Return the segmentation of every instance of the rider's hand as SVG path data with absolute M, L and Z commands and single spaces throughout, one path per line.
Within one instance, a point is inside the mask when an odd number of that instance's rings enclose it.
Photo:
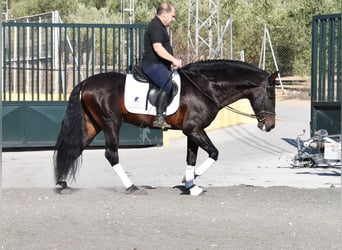
M 173 59 L 172 65 L 175 69 L 183 67 L 182 66 L 182 64 L 181 59 L 175 59 L 174 61 Z

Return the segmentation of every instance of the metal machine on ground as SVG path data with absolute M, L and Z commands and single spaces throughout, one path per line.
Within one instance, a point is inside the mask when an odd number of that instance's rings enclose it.
M 332 167 L 341 165 L 341 135 L 329 135 L 326 129 L 320 129 L 314 133 L 314 136 L 304 141 L 301 137 L 305 134 L 305 130 L 303 130 L 303 134 L 298 135 L 296 140 L 297 146 L 297 153 L 292 160 L 292 165 L 295 167 Z

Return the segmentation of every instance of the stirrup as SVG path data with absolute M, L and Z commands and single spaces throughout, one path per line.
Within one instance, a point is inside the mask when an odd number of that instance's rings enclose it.
M 160 128 L 164 130 L 168 130 L 166 129 L 171 128 L 171 125 L 166 122 L 163 117 L 158 117 L 158 115 L 153 123 L 153 127 Z

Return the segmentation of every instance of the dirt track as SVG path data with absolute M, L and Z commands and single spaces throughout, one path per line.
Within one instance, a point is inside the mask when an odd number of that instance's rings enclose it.
M 194 197 L 179 195 L 181 191 L 176 188 L 160 188 L 147 190 L 148 195 L 126 195 L 123 190 L 107 189 L 75 189 L 70 195 L 58 195 L 50 189 L 3 189 L 4 207 L 2 225 L 2 249 L 142 249 L 317 249 L 341 249 L 340 188 L 320 189 L 303 189 L 284 187 L 268 188 L 244 186 L 233 186 L 231 187 L 209 188 L 204 196 Z

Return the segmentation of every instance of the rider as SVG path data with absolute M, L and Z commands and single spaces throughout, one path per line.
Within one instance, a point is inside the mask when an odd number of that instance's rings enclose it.
M 144 37 L 144 51 L 141 68 L 144 72 L 151 80 L 155 84 L 160 87 L 160 92 L 157 101 L 156 107 L 157 115 L 152 126 L 164 129 L 171 128 L 171 127 L 165 120 L 164 114 L 166 110 L 170 92 L 172 89 L 171 74 L 170 73 L 171 65 L 175 68 L 180 68 L 182 65 L 181 60 L 173 56 L 173 50 L 170 43 L 170 38 L 166 28 L 175 20 L 175 10 L 173 6 L 168 3 L 161 3 L 157 9 L 156 16 L 151 20 L 146 29 Z

